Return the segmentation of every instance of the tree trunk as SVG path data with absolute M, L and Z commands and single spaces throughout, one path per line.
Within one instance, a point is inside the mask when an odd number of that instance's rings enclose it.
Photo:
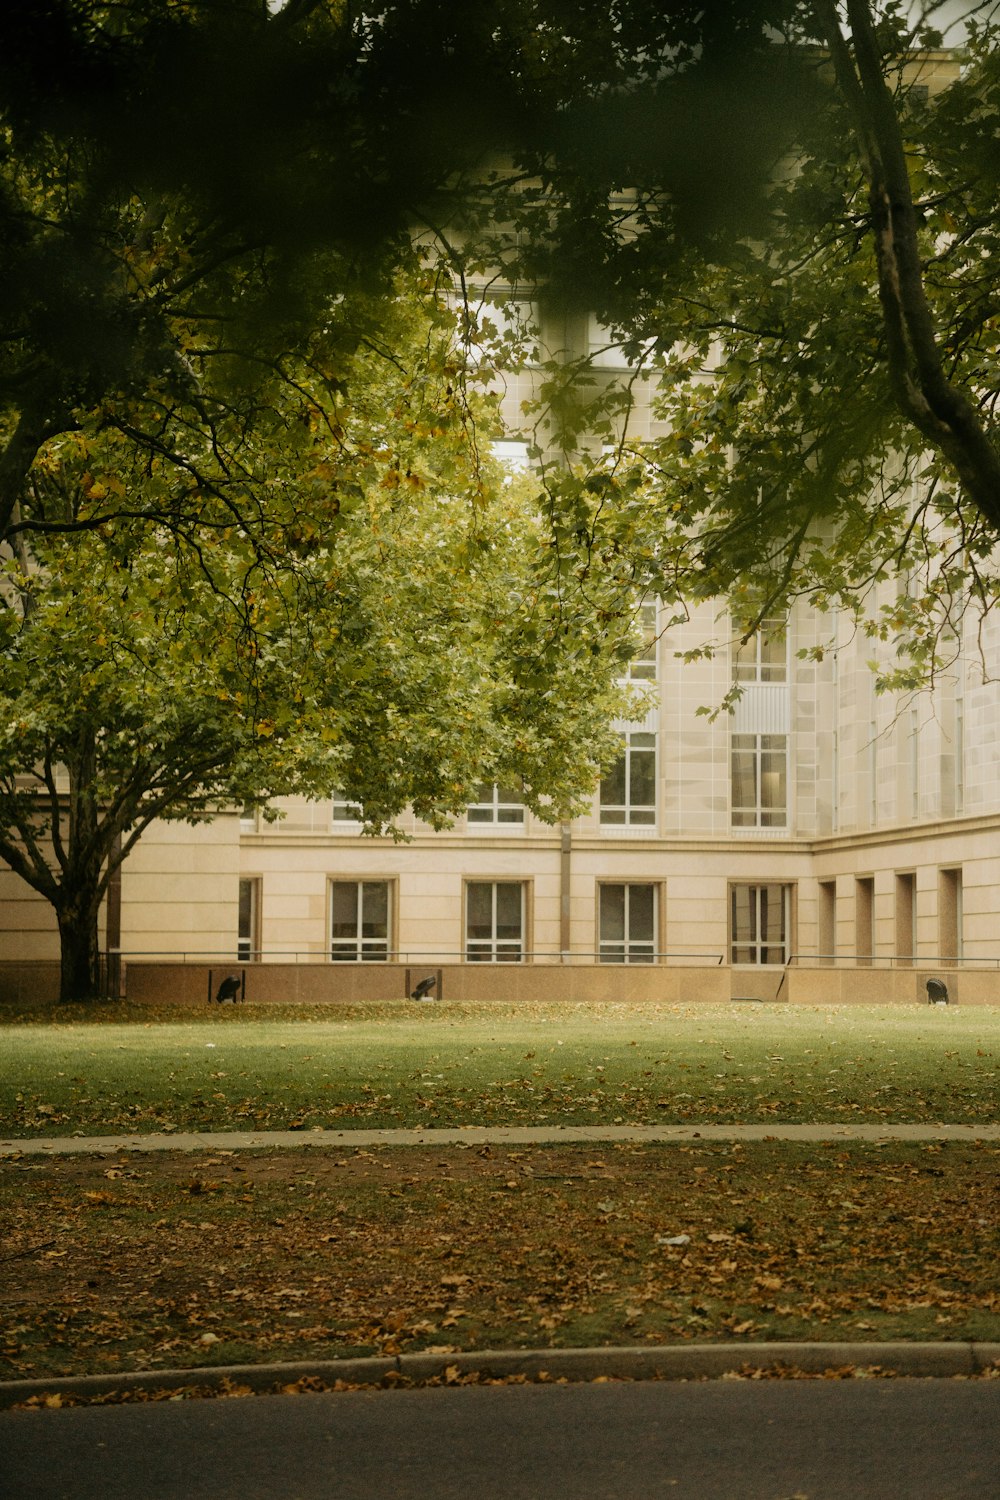
M 95 999 L 100 993 L 100 977 L 98 927 L 99 899 L 92 893 L 81 892 L 76 898 L 58 906 L 57 912 L 60 940 L 60 1001 L 65 1002 Z

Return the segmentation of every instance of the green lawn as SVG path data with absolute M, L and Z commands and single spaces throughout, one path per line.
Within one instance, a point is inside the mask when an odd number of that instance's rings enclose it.
M 1000 1339 L 998 1145 L 981 1143 L 798 1146 L 783 1142 L 627 1146 L 351 1148 L 347 1141 L 326 1149 L 0 1159 L 0 1257 L 8 1272 L 0 1334 L 0 1373 L 8 1377 L 412 1350 L 761 1339 Z M 995 1121 L 1000 1010 L 920 1007 L 816 1009 L 755 1005 L 468 1006 L 395 1002 L 348 1011 L 57 1009 L 0 1025 L 0 1133 L 10 1135 L 269 1127 L 764 1121 Z
M 340 1012 L 241 1008 L 154 1012 L 123 1008 L 58 1010 L 0 1025 L 0 1134 L 16 1136 L 133 1131 L 483 1124 L 900 1121 L 986 1122 L 997 1120 L 1000 1008 L 914 1007 L 809 1008 L 739 1003 L 726 1006 L 474 1006 L 398 1003 Z

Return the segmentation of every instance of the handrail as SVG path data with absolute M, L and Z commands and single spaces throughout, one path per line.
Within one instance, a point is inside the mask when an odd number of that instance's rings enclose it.
M 206 962 L 215 965 L 239 965 L 265 962 L 333 964 L 352 960 L 334 960 L 326 950 L 306 950 L 254 949 L 249 955 L 234 954 L 231 949 L 138 950 L 114 948 L 113 953 L 126 962 L 152 959 L 181 962 Z M 466 950 L 426 949 L 395 949 L 367 957 L 369 961 L 405 965 L 447 963 L 480 963 L 494 960 L 470 959 Z M 606 956 L 599 950 L 575 950 L 569 952 L 557 950 L 520 950 L 517 961 L 538 961 L 554 965 L 571 965 L 577 961 L 594 961 Z M 652 960 L 690 960 L 722 967 L 726 956 L 718 951 L 658 950 L 639 958 L 632 956 L 626 966 L 634 966 Z
M 893 954 L 853 953 L 841 951 L 833 954 L 805 953 L 793 953 L 787 960 L 786 967 L 793 967 L 803 961 L 813 965 L 835 965 L 841 963 L 851 963 L 856 967 L 875 968 L 881 966 L 892 968 L 917 968 L 938 967 L 952 969 L 979 966 L 1000 968 L 1000 957 L 987 955 L 967 957 L 963 956 L 927 954 L 900 955 Z

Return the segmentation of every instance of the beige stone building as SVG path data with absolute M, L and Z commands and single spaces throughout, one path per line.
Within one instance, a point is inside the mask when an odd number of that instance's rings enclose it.
M 942 975 L 961 1003 L 1000 998 L 1000 700 L 969 652 L 931 690 L 903 701 L 875 696 L 865 643 L 803 607 L 741 648 L 729 645 L 727 620 L 706 605 L 683 626 L 660 632 L 655 606 L 646 605 L 647 647 L 630 670 L 656 689 L 658 703 L 641 721 L 621 724 L 622 760 L 602 784 L 588 815 L 556 828 L 537 821 L 508 789 L 488 787 L 452 830 L 437 833 L 410 818 L 406 845 L 362 836 L 355 809 L 341 802 L 287 801 L 276 824 L 225 813 L 208 826 L 160 825 L 144 838 L 123 869 L 114 923 L 131 993 L 203 997 L 225 972 L 245 973 L 248 998 L 401 997 L 422 977 L 434 977 L 443 997 L 636 994 L 667 998 L 922 999 L 927 975 Z M 4 985 L 35 991 L 58 951 L 48 909 L 6 871 L 0 878 Z M 710 720 L 697 710 L 719 702 L 735 678 L 744 690 L 733 713 Z M 711 638 L 721 643 L 713 658 L 684 664 L 677 653 Z M 826 648 L 819 663 L 797 654 L 821 640 Z

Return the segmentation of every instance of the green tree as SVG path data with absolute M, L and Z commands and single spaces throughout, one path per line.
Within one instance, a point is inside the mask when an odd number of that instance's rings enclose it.
M 622 701 L 613 682 L 626 654 L 632 566 L 609 546 L 601 568 L 591 546 L 602 525 L 597 500 L 576 509 L 595 525 L 551 545 L 536 496 L 506 481 L 486 457 L 497 419 L 456 352 L 438 272 L 413 251 L 414 226 L 446 218 L 469 194 L 465 172 L 510 137 L 519 72 L 483 21 L 455 30 L 448 6 L 423 5 L 422 68 L 403 7 L 372 21 L 345 5 L 293 0 L 280 10 L 251 0 L 109 6 L 90 0 L 13 1 L 0 18 L 0 533 L 9 550 L 2 683 L 6 719 L 0 854 L 57 909 L 66 995 L 93 987 L 96 914 L 113 869 L 153 817 L 202 817 L 222 801 L 261 802 L 288 790 L 324 795 L 335 785 L 363 805 L 372 830 L 385 828 L 406 803 L 434 823 L 465 804 L 480 781 L 521 779 L 529 804 L 552 818 L 573 809 L 614 747 L 607 720 Z
M 854 614 L 868 632 L 894 644 L 899 657 L 879 675 L 888 688 L 922 682 L 948 654 L 966 603 L 992 608 L 999 587 L 993 559 L 1000 519 L 1000 453 L 997 304 L 992 266 L 1000 231 L 1000 181 L 994 135 L 1000 126 L 1000 34 L 995 3 L 970 4 L 965 47 L 950 59 L 932 22 L 943 6 L 906 7 L 874 0 L 793 0 L 744 12 L 742 60 L 713 50 L 662 60 L 653 17 L 641 25 L 619 86 L 576 98 L 578 150 L 564 144 L 534 163 L 547 188 L 530 203 L 534 233 L 516 268 L 544 278 L 548 296 L 579 307 L 578 289 L 636 361 L 628 382 L 604 393 L 583 362 L 552 368 L 547 417 L 552 432 L 602 419 L 620 428 L 636 391 L 649 389 L 670 435 L 655 443 L 621 442 L 599 479 L 624 516 L 624 539 L 651 586 L 672 600 L 728 595 L 744 630 L 798 594 Z M 747 69 L 779 82 L 777 112 L 765 113 L 769 184 L 765 192 L 733 191 L 731 212 L 692 211 L 690 197 L 711 161 L 696 147 L 687 188 L 660 127 L 685 95 L 717 106 L 731 129 L 754 105 Z M 873 615 L 871 584 L 896 574 L 910 585 Z M 734 83 L 730 99 L 711 87 L 712 69 Z M 651 55 L 663 61 L 655 82 L 643 82 Z M 590 398 L 572 399 L 588 378 Z
M 369 832 L 386 832 L 406 805 L 438 827 L 466 805 L 484 780 L 522 784 L 527 804 L 549 820 L 572 813 L 618 748 L 609 721 L 627 702 L 616 681 L 630 647 L 629 572 L 588 569 L 578 551 L 548 547 L 536 486 L 512 479 L 488 454 L 498 428 L 494 400 L 467 387 L 460 399 L 454 318 L 440 301 L 435 319 L 400 295 L 391 327 L 391 352 L 359 346 L 346 371 L 351 398 L 325 404 L 326 380 L 308 361 L 275 385 L 272 402 L 239 444 L 240 467 L 208 485 L 199 476 L 218 460 L 205 433 L 188 438 L 186 471 L 111 424 L 52 437 L 34 459 L 39 511 L 53 521 L 7 562 L 0 611 L 0 857 L 54 907 L 61 938 L 63 998 L 92 994 L 97 980 L 98 915 L 112 875 L 154 819 L 209 819 L 224 805 L 262 806 L 283 795 L 329 796 L 336 788 L 363 807 Z M 250 526 L 241 518 L 263 495 L 267 502 Z M 182 519 L 152 526 L 154 513 Z M 197 528 L 184 518 L 196 502 Z

